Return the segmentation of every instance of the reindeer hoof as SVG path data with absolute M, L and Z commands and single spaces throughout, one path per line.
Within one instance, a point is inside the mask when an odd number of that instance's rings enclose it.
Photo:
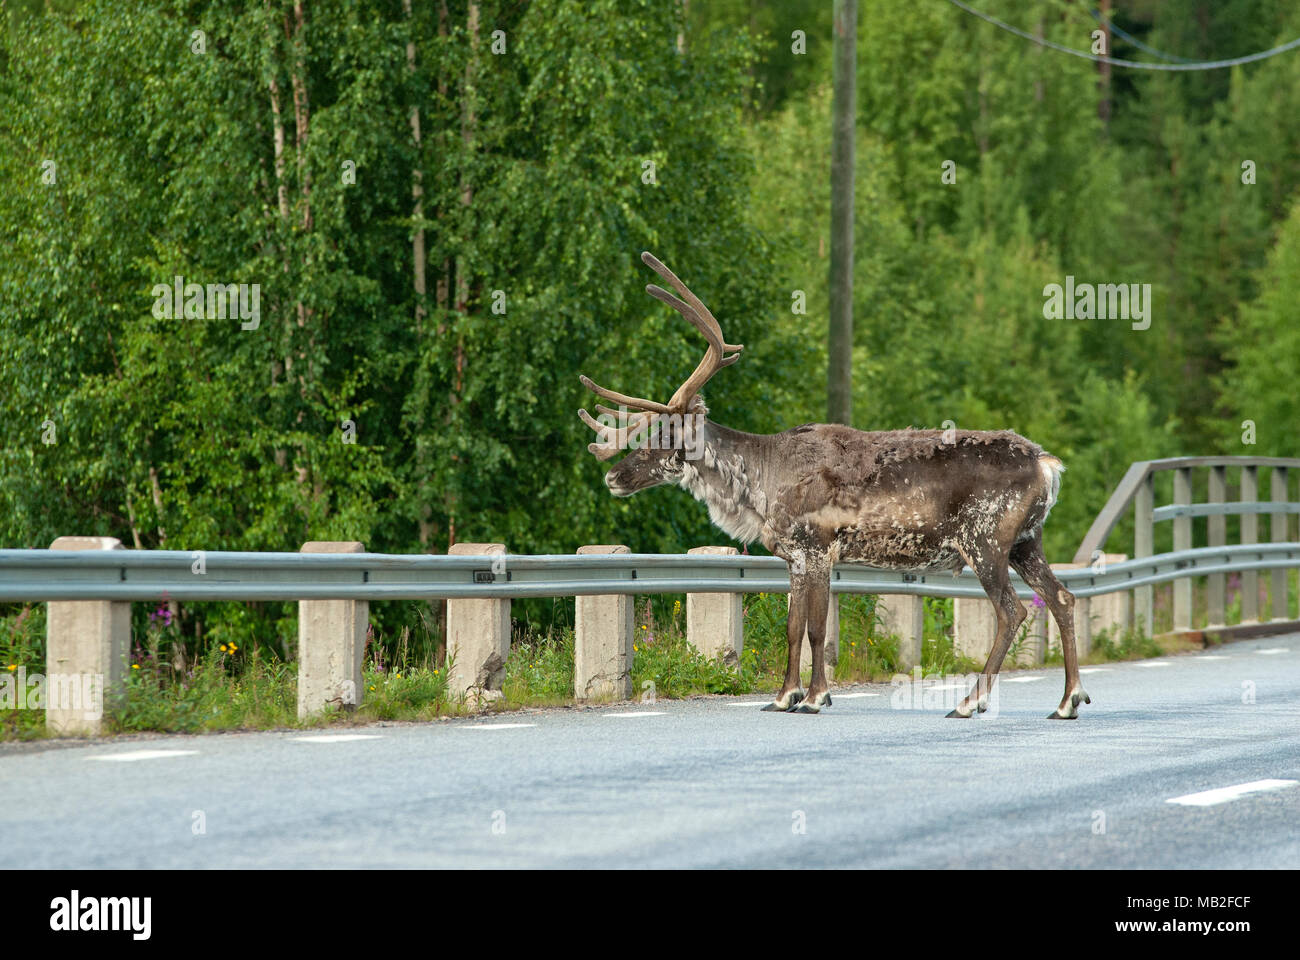
M 1090 703 L 1091 701 L 1086 691 L 1079 689 L 1067 697 L 1056 711 L 1048 715 L 1047 719 L 1062 720 L 1072 720 L 1078 718 L 1078 708 L 1081 703 Z
M 972 714 L 971 712 L 962 712 L 957 709 L 955 709 L 945 716 L 945 718 L 952 718 L 967 719 L 971 718 Z
M 791 712 L 807 714 L 815 714 L 819 713 L 822 707 L 831 706 L 832 704 L 829 693 L 824 693 L 814 697 L 806 698 L 795 708 Z
M 797 689 L 788 693 L 788 698 L 779 698 L 761 708 L 762 711 L 769 712 L 794 712 L 796 707 L 805 699 L 806 695 L 803 690 Z M 787 700 L 783 705 L 782 701 L 783 699 Z

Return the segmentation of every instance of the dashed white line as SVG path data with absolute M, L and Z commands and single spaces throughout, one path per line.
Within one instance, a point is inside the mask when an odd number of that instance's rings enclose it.
M 1168 799 L 1166 803 L 1188 806 L 1210 806 L 1233 801 L 1252 794 L 1272 791 L 1294 786 L 1300 781 L 1292 780 L 1264 779 L 1196 793 Z
M 607 713 L 603 715 L 608 717 L 623 718 L 644 717 L 665 715 L 666 711 L 636 711 L 632 712 Z
M 380 739 L 381 735 L 343 734 L 329 734 L 323 735 L 292 737 L 288 739 L 300 742 L 323 743 L 333 743 L 365 740 Z
M 773 702 L 770 700 L 764 700 L 760 701 L 734 702 L 726 704 L 726 706 L 733 707 L 761 707 Z
M 1289 648 L 1280 647 L 1276 648 L 1271 648 L 1259 649 L 1256 653 L 1263 655 L 1285 654 L 1291 652 Z
M 89 758 L 95 760 L 121 762 L 127 762 L 197 754 L 196 750 L 167 750 L 155 749 L 153 750 L 141 750 L 110 754 L 93 756 Z
M 855 692 L 851 693 L 832 693 L 832 700 L 865 698 L 874 697 L 878 697 L 882 694 L 867 692 Z
M 1135 666 L 1145 668 L 1168 667 L 1170 662 L 1162 660 L 1154 660 L 1135 663 Z
M 476 723 L 462 725 L 462 729 L 473 729 L 496 730 L 528 728 L 535 727 L 537 724 L 527 723 L 501 723 L 495 724 Z
M 1029 677 L 1007 677 L 1003 678 L 1003 682 L 1010 683 L 1026 683 L 1039 681 L 1045 679 L 1043 676 L 1031 676 Z
M 1088 667 L 1079 669 L 1080 674 L 1089 674 L 1101 672 L 1107 672 L 1111 669 L 1108 667 Z
M 1203 661 L 1219 661 L 1231 659 L 1230 657 L 1221 655 L 1201 655 L 1193 658 L 1193 659 Z

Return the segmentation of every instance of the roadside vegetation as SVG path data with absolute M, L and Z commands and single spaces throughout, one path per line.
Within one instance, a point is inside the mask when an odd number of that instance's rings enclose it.
M 107 734 L 158 732 L 199 734 L 221 731 L 321 727 L 391 721 L 421 722 L 481 712 L 448 695 L 445 662 L 432 634 L 403 633 L 392 640 L 371 633 L 363 667 L 363 703 L 354 711 L 332 710 L 303 722 L 296 715 L 297 667 L 290 638 L 248 646 L 218 633 L 201 650 L 177 632 L 169 606 L 139 612 L 124 704 L 110 714 Z M 684 597 L 638 597 L 635 612 L 633 700 L 641 703 L 711 694 L 766 694 L 776 691 L 784 674 L 786 594 L 746 595 L 744 650 L 737 663 L 707 658 L 687 643 Z M 573 705 L 574 632 L 569 625 L 517 621 L 501 699 L 480 708 L 487 713 Z M 888 682 L 903 671 L 899 655 L 899 640 L 882 629 L 874 595 L 840 597 L 840 646 L 835 683 Z M 32 604 L 0 620 L 0 681 L 16 689 L 19 680 L 45 671 L 45 604 Z M 926 598 L 922 675 L 973 674 L 983 665 L 957 654 L 952 636 L 953 600 Z M 1103 631 L 1096 635 L 1085 664 L 1159 656 L 1198 648 L 1199 644 L 1172 637 L 1149 637 L 1140 632 Z M 43 709 L 17 709 L 6 699 L 0 713 L 0 740 L 26 740 L 46 737 Z M 1004 669 L 1011 671 L 1033 642 L 1025 626 L 1010 649 Z M 1042 663 L 1019 666 L 1060 665 L 1060 649 L 1048 647 Z

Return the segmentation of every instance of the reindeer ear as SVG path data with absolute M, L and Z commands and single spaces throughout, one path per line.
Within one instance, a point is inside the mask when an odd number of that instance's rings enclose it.
M 708 408 L 701 394 L 697 394 L 693 399 L 690 405 L 688 412 L 692 414 L 707 416 L 708 412 Z

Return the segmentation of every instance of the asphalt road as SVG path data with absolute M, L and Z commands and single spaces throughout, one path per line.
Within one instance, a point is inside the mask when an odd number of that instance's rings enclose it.
M 943 718 L 966 685 L 929 692 L 942 701 L 904 710 L 887 684 L 836 691 L 834 706 L 815 716 L 760 712 L 760 698 L 710 698 L 597 708 L 532 711 L 493 718 L 299 732 L 164 737 L 0 749 L 0 823 L 5 865 L 27 868 L 392 867 L 948 867 L 1295 868 L 1300 857 L 1300 635 L 1234 643 L 1206 653 L 1094 668 L 1083 677 L 1093 702 L 1074 723 L 1047 721 L 1064 687 L 1060 669 L 1013 673 L 999 681 L 996 714 L 963 721 Z

